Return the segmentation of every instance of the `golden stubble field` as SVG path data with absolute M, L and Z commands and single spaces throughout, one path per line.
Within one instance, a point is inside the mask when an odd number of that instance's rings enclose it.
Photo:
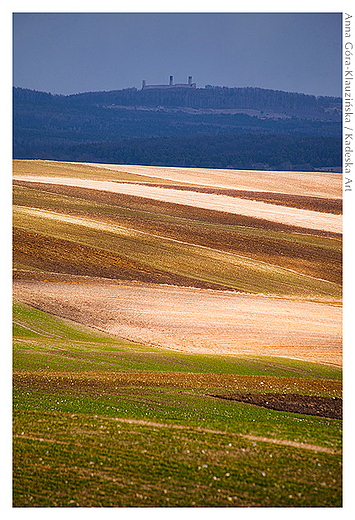
M 103 164 L 99 167 L 118 172 L 127 172 L 144 176 L 156 177 L 164 180 L 215 187 L 241 189 L 275 193 L 294 194 L 309 196 L 331 198 L 342 198 L 341 173 L 316 173 L 312 172 L 248 171 L 190 168 L 168 168 L 151 166 Z M 98 166 L 91 163 L 91 167 Z

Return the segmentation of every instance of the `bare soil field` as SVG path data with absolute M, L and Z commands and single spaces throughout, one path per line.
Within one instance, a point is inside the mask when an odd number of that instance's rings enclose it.
M 298 413 L 338 419 L 342 419 L 342 399 L 333 397 L 307 396 L 296 394 L 282 394 L 270 392 L 266 394 L 251 394 L 219 395 L 215 395 L 214 397 L 251 404 L 273 410 L 286 411 L 294 413 Z
M 325 213 L 275 204 L 265 203 L 265 202 L 208 193 L 204 193 L 193 191 L 183 191 L 170 188 L 128 183 L 118 183 L 106 181 L 81 179 L 74 179 L 70 177 L 28 176 L 15 175 L 14 180 L 40 183 L 55 184 L 91 189 L 147 198 L 165 202 L 182 204 L 188 206 L 230 213 L 295 226 L 338 233 L 342 232 L 342 216 L 330 213 Z
M 187 191 L 202 193 L 222 195 L 266 202 L 270 204 L 275 204 L 283 206 L 293 207 L 328 213 L 338 214 L 342 214 L 342 199 L 334 198 L 333 199 L 311 196 L 307 196 L 272 192 L 260 191 L 237 190 L 222 188 L 194 186 L 187 186 L 171 184 L 163 184 L 145 183 L 146 186 L 169 188 L 176 190 Z
M 138 283 L 113 283 L 108 280 L 60 275 L 54 280 L 47 280 L 41 275 L 32 279 L 14 279 L 14 298 L 40 309 L 134 341 L 184 352 L 230 354 L 246 354 L 289 357 L 308 361 L 341 365 L 342 348 L 341 307 L 333 304 L 301 301 L 232 292 Z

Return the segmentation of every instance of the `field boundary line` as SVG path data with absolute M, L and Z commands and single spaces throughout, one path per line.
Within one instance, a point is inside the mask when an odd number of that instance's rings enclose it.
M 295 448 L 304 449 L 315 452 L 319 452 L 337 455 L 342 453 L 342 451 L 331 448 L 305 443 L 293 441 L 263 437 L 224 431 L 216 430 L 205 428 L 193 427 L 176 424 L 156 423 L 156 422 L 137 419 L 120 418 L 100 417 L 105 420 L 109 420 L 121 423 L 144 426 L 150 426 L 156 428 L 168 428 L 182 430 L 195 431 L 201 433 L 206 433 L 238 437 L 255 442 L 263 442 L 283 446 L 287 446 Z M 55 443 L 69 445 L 73 443 L 64 441 L 28 435 L 14 434 L 12 438 L 23 439 L 42 442 Z M 82 446 L 82 443 L 76 443 L 74 444 Z
M 18 434 L 13 434 L 13 438 L 30 440 L 35 441 L 51 443 L 54 443 L 68 445 L 72 444 L 72 443 L 65 441 L 40 437 L 35 436 Z
M 270 443 L 280 445 L 290 446 L 292 447 L 301 448 L 313 451 L 320 452 L 335 454 L 341 454 L 343 451 L 331 448 L 305 443 L 293 441 L 278 439 L 249 435 L 245 434 L 241 434 L 242 437 L 252 441 L 258 441 Z

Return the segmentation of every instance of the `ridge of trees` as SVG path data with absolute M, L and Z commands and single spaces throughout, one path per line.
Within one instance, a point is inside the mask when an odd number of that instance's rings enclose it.
M 189 89 L 155 89 L 139 90 L 132 88 L 111 91 L 95 92 L 88 92 L 64 96 L 14 87 L 14 102 L 25 101 L 48 103 L 56 103 L 73 105 L 82 104 L 94 105 L 149 106 L 203 108 L 222 109 L 241 109 L 272 110 L 287 113 L 309 114 L 314 113 L 323 114 L 327 111 L 332 110 L 339 115 L 342 102 L 341 98 L 326 96 L 319 96 L 253 87 L 213 87 L 209 85 L 205 88 Z
M 210 136 L 204 135 L 119 139 L 114 141 L 76 144 L 65 144 L 44 148 L 34 145 L 31 149 L 18 147 L 16 158 L 21 159 L 41 159 L 86 162 L 101 162 L 121 164 L 137 164 L 161 166 L 248 169 L 294 170 L 309 171 L 318 169 L 339 167 L 341 163 L 341 139 L 318 137 L 289 136 L 273 134 L 262 135 L 244 134 L 242 135 L 220 135 Z

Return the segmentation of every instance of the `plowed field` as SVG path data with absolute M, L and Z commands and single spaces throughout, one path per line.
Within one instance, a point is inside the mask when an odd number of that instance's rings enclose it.
M 342 227 L 342 219 L 340 215 L 312 211 L 258 201 L 232 197 L 227 195 L 206 193 L 140 184 L 118 183 L 96 180 L 75 179 L 64 177 L 46 177 L 32 176 L 29 181 L 39 183 L 69 185 L 75 187 L 92 189 L 141 197 L 171 203 L 176 203 L 199 208 L 243 215 L 248 217 L 261 219 L 279 223 L 301 227 L 308 229 L 314 229 L 336 233 L 341 233 Z M 22 176 L 16 176 L 14 180 L 29 180 L 29 178 Z

